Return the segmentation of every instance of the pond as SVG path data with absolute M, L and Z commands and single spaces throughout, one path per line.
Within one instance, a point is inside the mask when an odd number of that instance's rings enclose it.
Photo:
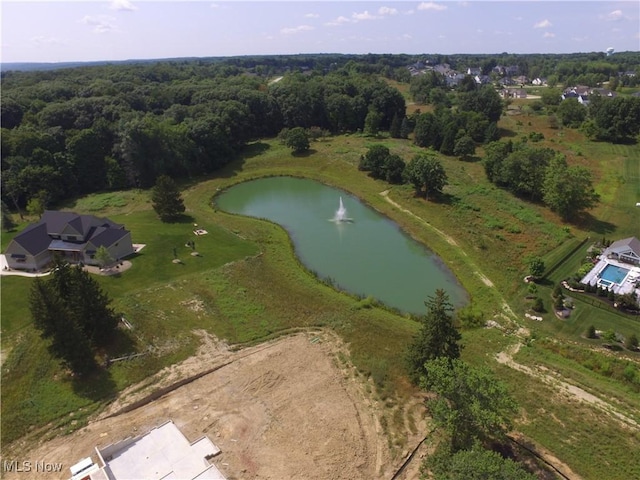
M 346 192 L 312 180 L 289 177 L 272 177 L 245 182 L 231 187 L 216 198 L 218 208 L 231 213 L 267 219 L 280 225 L 287 230 L 293 242 L 297 256 L 304 265 L 323 279 L 330 278 L 338 288 L 365 297 L 370 296 L 403 312 L 422 314 L 426 312 L 424 301 L 438 289 L 444 289 L 455 306 L 463 306 L 467 301 L 466 293 L 453 274 L 436 255 L 401 231 L 398 225 Z

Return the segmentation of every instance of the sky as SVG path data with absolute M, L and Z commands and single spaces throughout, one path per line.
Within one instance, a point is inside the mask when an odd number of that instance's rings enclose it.
M 369 53 L 445 54 L 462 53 L 564 53 L 604 51 L 610 47 L 618 51 L 640 51 L 640 1 L 526 1 L 522 0 L 496 1 L 473 0 L 465 1 L 319 1 L 303 0 L 277 1 L 257 0 L 198 1 L 94 0 L 56 1 L 3 0 L 0 4 L 1 26 L 1 62 L 113 61 L 135 59 L 314 53 L 364 54 Z

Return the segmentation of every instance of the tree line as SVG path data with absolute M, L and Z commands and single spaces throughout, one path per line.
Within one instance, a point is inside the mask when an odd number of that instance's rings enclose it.
M 405 118 L 405 101 L 401 94 L 376 76 L 345 67 L 328 73 L 292 74 L 271 85 L 261 76 L 248 74 L 242 68 L 227 64 L 188 63 L 109 66 L 4 75 L 2 87 L 2 201 L 19 210 L 35 197 L 45 206 L 70 197 L 102 190 L 152 186 L 158 176 L 188 177 L 212 172 L 224 166 L 252 139 L 274 136 L 284 128 L 317 127 L 333 133 L 353 132 L 364 129 L 367 118 L 380 129 L 389 129 L 394 117 Z

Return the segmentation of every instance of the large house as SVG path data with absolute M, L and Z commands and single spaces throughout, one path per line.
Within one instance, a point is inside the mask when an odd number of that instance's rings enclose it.
M 134 253 L 130 232 L 121 225 L 113 222 L 106 218 L 99 218 L 92 215 L 79 215 L 73 212 L 45 211 L 38 223 L 29 225 L 10 242 L 5 252 L 6 260 L 9 268 L 13 269 L 33 271 L 41 270 L 51 263 L 56 253 L 71 263 L 83 263 L 91 265 L 97 265 L 96 252 L 100 247 L 105 247 L 114 261 L 119 260 Z
M 640 240 L 635 237 L 628 237 L 614 242 L 606 249 L 601 254 L 597 263 L 585 276 L 581 281 L 581 283 L 599 287 L 612 291 L 616 294 L 622 295 L 630 293 L 640 294 Z

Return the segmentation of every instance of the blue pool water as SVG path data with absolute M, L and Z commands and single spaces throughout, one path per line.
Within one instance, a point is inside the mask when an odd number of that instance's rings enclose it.
M 630 270 L 624 268 L 613 265 L 608 265 L 601 271 L 600 278 L 611 282 L 617 284 L 621 284 L 626 276 Z

